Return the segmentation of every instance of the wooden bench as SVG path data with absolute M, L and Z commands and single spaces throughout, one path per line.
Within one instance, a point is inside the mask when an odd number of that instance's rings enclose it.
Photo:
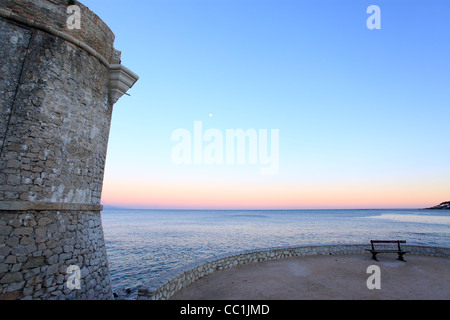
M 410 252 L 402 250 L 401 245 L 400 246 L 401 242 L 403 244 L 407 242 L 403 240 L 370 240 L 372 248 L 370 249 L 366 249 L 366 251 L 368 251 L 372 253 L 372 259 L 378 261 L 376 257 L 377 253 L 397 253 L 398 255 L 398 260 L 406 262 L 403 258 L 403 255 Z M 396 248 L 388 249 L 383 248 L 381 249 L 377 249 L 375 248 L 375 244 L 397 244 Z

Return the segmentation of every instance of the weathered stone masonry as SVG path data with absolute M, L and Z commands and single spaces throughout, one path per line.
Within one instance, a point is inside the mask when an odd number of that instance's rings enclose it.
M 114 34 L 98 17 L 81 4 L 81 30 L 67 30 L 67 0 L 0 0 L 0 299 L 108 299 L 112 297 L 106 252 L 100 215 L 102 208 L 100 203 L 107 146 L 113 105 L 139 78 L 120 64 L 120 52 L 113 48 Z M 69 276 L 66 272 L 70 264 L 81 268 L 81 290 L 70 290 L 66 284 Z

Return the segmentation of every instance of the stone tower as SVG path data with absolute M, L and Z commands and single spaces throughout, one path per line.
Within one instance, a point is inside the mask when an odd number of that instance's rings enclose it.
M 68 11 L 68 5 L 74 2 L 66 0 L 0 0 L 0 299 L 110 299 L 112 295 L 106 251 L 101 220 L 101 196 L 105 162 L 113 104 L 137 81 L 138 77 L 120 64 L 120 52 L 113 48 L 114 34 L 97 16 L 79 2 L 74 1 L 80 11 L 78 28 L 69 27 L 68 20 L 73 12 Z

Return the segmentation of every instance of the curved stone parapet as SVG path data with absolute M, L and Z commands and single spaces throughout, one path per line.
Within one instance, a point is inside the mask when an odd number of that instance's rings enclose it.
M 7 19 L 32 28 L 42 30 L 69 41 L 84 48 L 102 59 L 105 64 L 113 63 L 114 58 L 114 45 L 115 35 L 105 23 L 94 13 L 77 0 L 76 5 L 80 7 L 81 11 L 81 15 L 80 28 L 68 30 L 67 21 L 69 17 L 68 10 L 67 11 L 69 0 L 2 0 L 0 11 L 0 16 Z
M 199 262 L 195 264 L 186 266 L 182 269 L 176 270 L 164 278 L 153 281 L 138 290 L 138 300 L 167 300 L 182 289 L 188 286 L 194 282 L 206 276 L 218 271 L 235 267 L 241 265 L 285 258 L 302 256 L 323 255 L 367 254 L 366 249 L 370 249 L 370 245 L 358 244 L 351 244 L 347 245 L 320 245 L 269 249 L 261 251 L 246 251 L 232 255 L 216 256 Z M 417 255 L 434 256 L 450 258 L 450 248 L 444 248 L 409 245 L 405 245 L 401 247 L 412 254 Z

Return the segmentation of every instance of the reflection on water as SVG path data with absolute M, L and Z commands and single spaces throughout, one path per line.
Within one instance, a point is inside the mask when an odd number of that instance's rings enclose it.
M 102 215 L 103 225 L 108 253 L 111 277 L 114 291 L 122 298 L 133 298 L 138 288 L 149 280 L 161 277 L 169 271 L 200 260 L 220 254 L 231 254 L 242 250 L 317 244 L 348 244 L 367 243 L 372 239 L 401 239 L 413 244 L 450 247 L 450 213 L 424 210 L 309 210 L 287 211 L 207 211 L 105 210 Z M 124 294 L 127 288 L 133 289 L 131 295 Z
M 445 224 L 449 225 L 450 223 L 450 217 L 444 216 L 438 216 L 416 215 L 410 215 L 388 214 L 382 214 L 382 215 L 370 217 L 369 218 L 383 219 L 402 222 L 414 222 L 418 223 L 439 224 Z

